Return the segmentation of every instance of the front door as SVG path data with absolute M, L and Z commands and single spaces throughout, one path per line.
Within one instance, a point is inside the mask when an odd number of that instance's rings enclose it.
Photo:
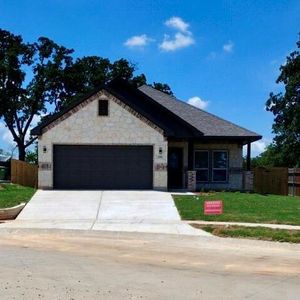
M 183 188 L 183 150 L 182 148 L 174 147 L 170 147 L 168 150 L 168 188 Z

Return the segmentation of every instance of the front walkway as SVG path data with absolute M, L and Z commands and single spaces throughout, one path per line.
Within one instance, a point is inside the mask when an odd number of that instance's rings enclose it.
M 97 230 L 141 232 L 179 234 L 194 235 L 202 235 L 209 236 L 210 234 L 201 230 L 195 229 L 181 220 L 170 193 L 154 191 L 48 191 L 38 190 L 31 200 L 20 214 L 15 221 L 7 223 L 1 225 L 1 227 L 26 228 L 45 228 L 68 229 Z

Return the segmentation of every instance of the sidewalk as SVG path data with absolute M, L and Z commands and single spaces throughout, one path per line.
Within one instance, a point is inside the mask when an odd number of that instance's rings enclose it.
M 209 225 L 219 225 L 228 226 L 233 225 L 237 226 L 254 227 L 265 227 L 275 229 L 295 230 L 300 230 L 300 226 L 291 225 L 279 224 L 274 224 L 254 223 L 234 222 L 226 222 L 208 221 L 186 221 L 184 222 L 190 224 Z
M 203 230 L 196 229 L 186 223 L 180 221 L 171 223 L 139 222 L 141 223 L 120 221 L 118 222 L 102 222 L 101 220 L 94 222 L 90 220 L 48 220 L 15 220 L 0 222 L 0 230 L 3 229 L 57 229 L 95 231 L 111 231 L 120 232 L 143 233 L 173 234 L 178 235 L 213 237 L 211 234 Z

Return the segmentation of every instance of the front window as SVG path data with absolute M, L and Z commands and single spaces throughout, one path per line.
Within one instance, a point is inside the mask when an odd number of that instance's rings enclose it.
M 197 182 L 205 182 L 209 181 L 209 152 L 205 150 L 196 150 L 194 159 L 195 165 L 194 165 L 196 172 L 196 178 Z
M 227 181 L 228 163 L 228 152 L 226 151 L 222 151 L 216 150 L 212 152 L 213 156 L 212 163 L 212 181 L 215 182 L 225 182 Z
M 226 182 L 228 179 L 228 150 L 195 150 L 194 155 L 194 168 L 196 172 L 196 178 L 197 182 Z

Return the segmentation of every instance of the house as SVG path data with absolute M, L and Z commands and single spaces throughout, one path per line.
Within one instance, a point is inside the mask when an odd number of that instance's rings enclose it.
M 8 161 L 12 158 L 11 157 L 5 154 L 0 154 L 0 166 L 1 164 L 1 163 L 5 163 L 10 162 Z
M 10 178 L 10 163 L 11 157 L 6 154 L 0 154 L 0 181 L 6 180 Z
M 114 80 L 81 99 L 66 109 L 48 118 L 32 130 L 32 134 L 38 136 L 39 167 L 39 188 L 46 189 L 153 189 L 158 190 L 196 188 L 241 190 L 243 186 L 243 167 L 242 146 L 248 144 L 247 161 L 250 168 L 250 146 L 252 142 L 262 139 L 260 135 L 199 109 L 146 85 L 136 89 L 124 80 Z

